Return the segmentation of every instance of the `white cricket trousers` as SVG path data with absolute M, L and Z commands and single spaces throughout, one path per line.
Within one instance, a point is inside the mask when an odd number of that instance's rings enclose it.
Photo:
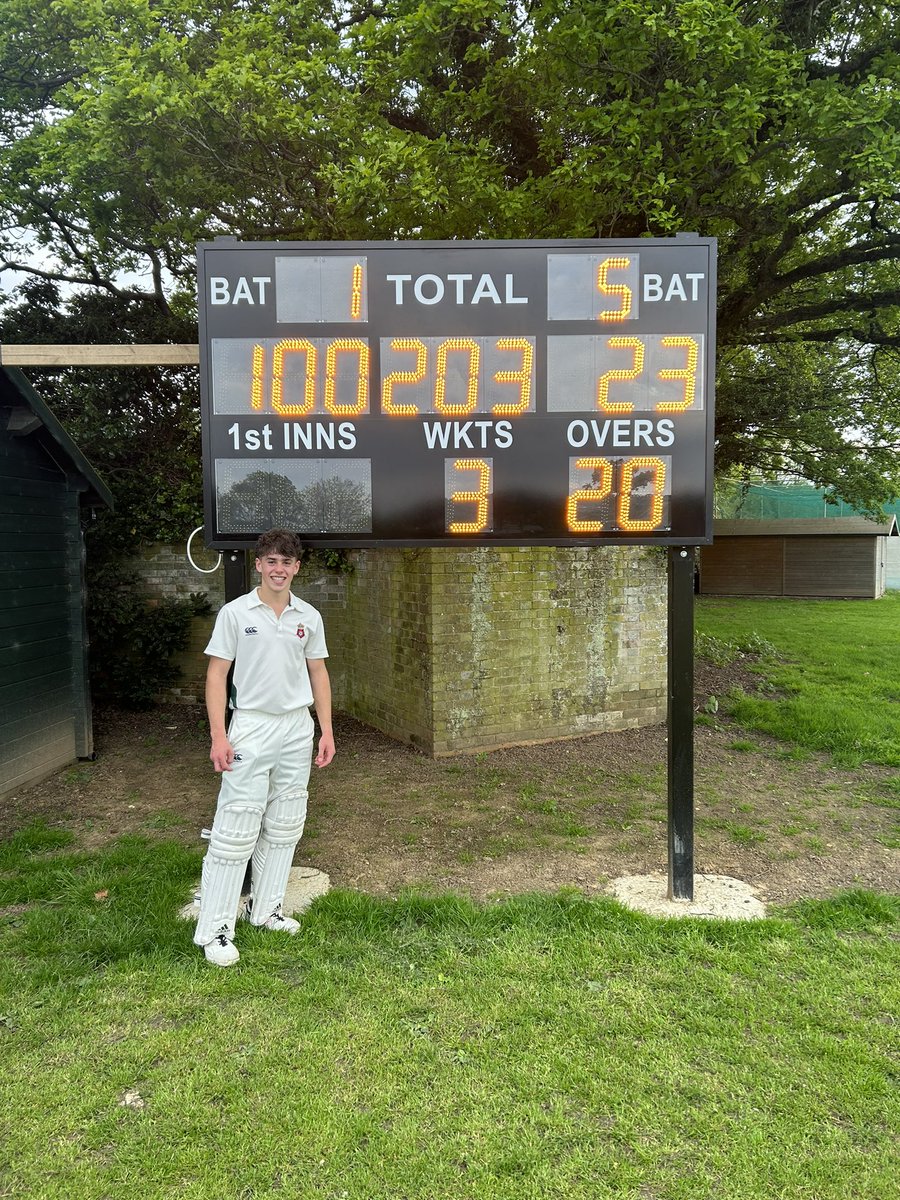
M 205 946 L 221 932 L 232 939 L 247 863 L 252 857 L 251 924 L 264 924 L 283 902 L 294 852 L 304 829 L 314 737 L 314 723 L 308 707 L 280 715 L 247 710 L 235 710 L 227 735 L 235 753 L 231 771 L 223 774 L 208 850 L 202 868 L 200 910 L 193 942 Z

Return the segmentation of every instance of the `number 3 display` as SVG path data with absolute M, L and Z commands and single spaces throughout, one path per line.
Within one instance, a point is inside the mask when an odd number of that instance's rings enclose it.
M 217 548 L 248 546 L 266 527 L 288 526 L 312 543 L 340 546 L 473 544 L 478 545 L 704 544 L 711 540 L 715 250 L 712 240 L 689 237 L 632 241 L 388 243 L 336 244 L 212 242 L 198 247 L 206 530 Z

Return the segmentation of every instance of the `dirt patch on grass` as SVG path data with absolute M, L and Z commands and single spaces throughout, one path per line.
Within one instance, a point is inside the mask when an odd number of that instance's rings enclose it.
M 478 897 L 575 887 L 589 894 L 603 892 L 611 879 L 666 869 L 666 731 L 665 726 L 433 760 L 341 714 L 336 721 L 337 759 L 312 779 L 309 822 L 295 862 L 328 872 L 333 884 L 389 896 L 410 885 L 438 891 L 452 889 Z M 755 688 L 757 678 L 740 664 L 722 669 L 703 664 L 697 672 L 697 707 L 702 719 L 695 738 L 695 870 L 745 880 L 771 903 L 826 896 L 849 886 L 896 892 L 899 880 L 897 772 L 872 766 L 852 770 L 833 766 L 826 757 L 800 754 L 761 735 L 745 733 L 708 709 L 732 687 Z M 38 817 L 73 832 L 79 845 L 93 848 L 126 833 L 171 837 L 201 846 L 200 829 L 211 823 L 218 783 L 209 763 L 206 717 L 199 707 L 177 705 L 140 715 L 101 710 L 95 717 L 96 762 L 81 762 L 5 802 L 0 818 L 2 836 Z

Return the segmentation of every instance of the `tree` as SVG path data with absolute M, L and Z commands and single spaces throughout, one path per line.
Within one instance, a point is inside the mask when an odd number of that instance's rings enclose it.
M 202 482 L 199 414 L 196 399 L 198 371 L 194 368 L 74 368 L 29 370 L 30 379 L 114 494 L 116 509 L 101 515 L 91 533 L 92 540 L 117 556 L 134 549 L 143 541 L 182 541 L 202 520 Z M 23 343 L 149 343 L 191 341 L 197 334 L 191 324 L 164 313 L 147 297 L 116 297 L 104 292 L 85 292 L 63 300 L 57 283 L 32 279 L 21 286 L 18 305 L 8 308 L 2 320 L 3 339 Z
M 900 169 L 900 8 L 889 2 L 838 0 L 532 0 L 259 0 L 55 0 L 35 23 L 33 2 L 0 0 L 0 255 L 3 261 L 126 299 L 148 295 L 162 312 L 186 315 L 193 301 L 193 242 L 223 233 L 246 238 L 534 237 L 667 235 L 685 229 L 719 237 L 719 335 L 721 347 L 718 465 L 799 472 L 857 502 L 873 504 L 900 490 L 898 206 Z M 22 229 L 41 247 L 42 258 L 16 251 Z
M 219 523 L 221 528 L 230 531 L 255 531 L 273 528 L 299 528 L 302 517 L 302 501 L 297 489 L 285 474 L 260 469 L 251 472 L 217 497 Z
M 223 491 L 217 498 L 219 527 L 224 531 L 237 532 L 279 527 L 293 528 L 301 536 L 309 532 L 359 533 L 371 531 L 371 498 L 361 484 L 335 473 L 323 476 L 299 489 L 287 475 L 276 470 L 254 470 Z
M 144 709 L 179 676 L 172 655 L 187 646 L 191 617 L 210 611 L 200 592 L 186 600 L 167 599 L 149 604 L 129 564 L 142 542 L 162 540 L 181 542 L 202 521 L 199 414 L 196 403 L 196 369 L 68 369 L 29 371 L 30 378 L 114 494 L 115 510 L 100 509 L 85 530 L 87 551 L 86 569 L 92 693 L 95 699 Z M 147 298 L 121 298 L 97 291 L 76 295 L 64 304 L 57 284 L 34 278 L 21 286 L 20 303 L 5 312 L 3 326 L 6 339 L 28 343 L 152 342 L 190 340 L 191 327 L 166 314 Z
M 372 512 L 371 495 L 361 483 L 332 472 L 301 490 L 299 496 L 303 518 L 296 526 L 298 530 L 328 531 L 347 534 L 372 532 Z

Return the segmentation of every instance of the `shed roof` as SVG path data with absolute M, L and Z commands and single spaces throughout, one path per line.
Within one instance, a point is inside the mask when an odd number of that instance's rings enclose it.
M 881 521 L 874 521 L 864 517 L 830 518 L 811 519 L 803 518 L 763 520 L 743 519 L 713 520 L 713 537 L 737 536 L 898 536 L 898 524 L 896 515 L 890 514 Z
M 19 369 L 0 366 L 0 399 L 12 403 L 12 411 L 7 429 L 13 436 L 37 436 L 55 459 L 61 453 L 65 461 L 64 466 L 84 483 L 85 500 L 90 504 L 103 504 L 110 508 L 115 506 L 112 494 L 64 428 Z

